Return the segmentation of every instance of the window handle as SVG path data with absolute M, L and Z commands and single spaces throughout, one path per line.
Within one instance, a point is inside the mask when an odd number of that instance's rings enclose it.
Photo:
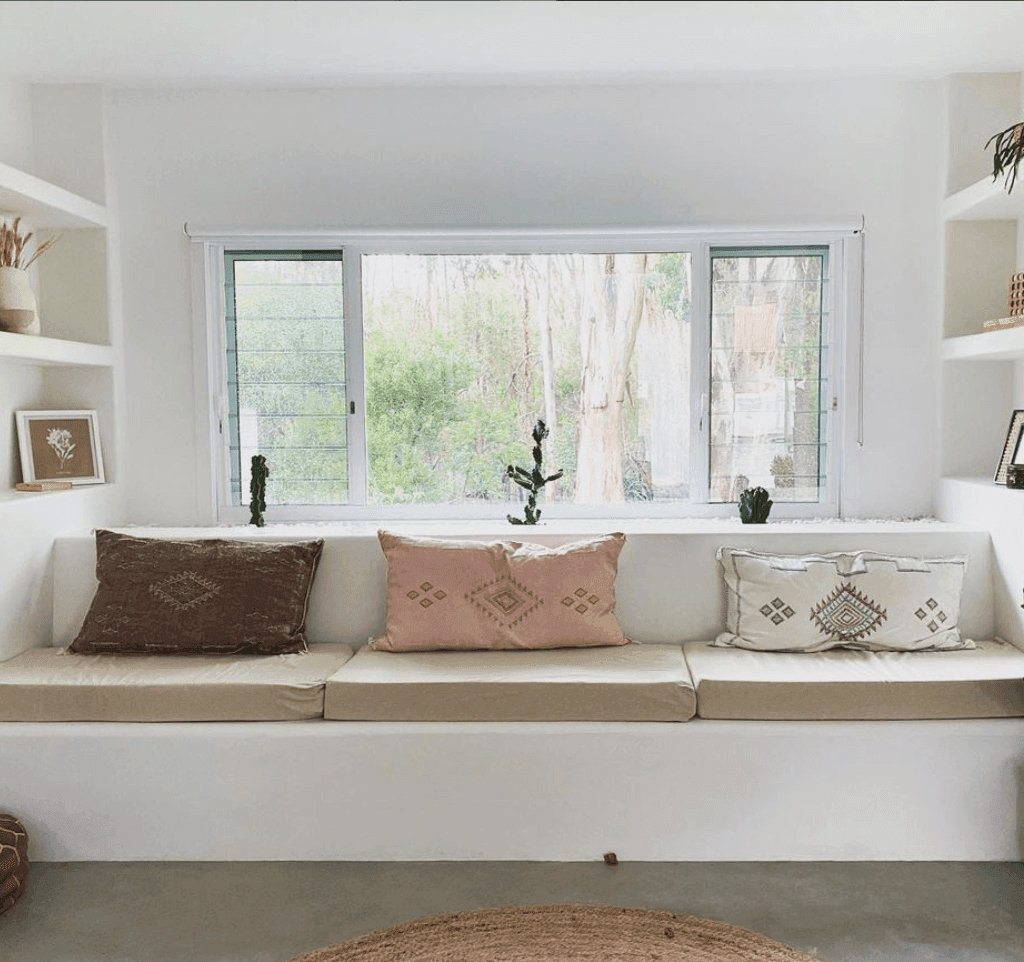
M 223 395 L 215 395 L 213 400 L 214 404 L 215 416 L 217 421 L 218 431 L 220 434 L 224 434 L 224 425 L 225 413 L 227 409 L 227 398 Z
M 703 432 L 705 423 L 705 419 L 708 415 L 709 394 L 705 393 L 702 393 L 700 399 L 699 431 Z

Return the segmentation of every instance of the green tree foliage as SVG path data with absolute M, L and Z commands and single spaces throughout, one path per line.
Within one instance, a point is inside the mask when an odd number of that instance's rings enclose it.
M 584 367 L 586 305 L 603 296 L 616 277 L 587 274 L 588 254 L 545 255 L 367 255 L 362 258 L 363 318 L 369 496 L 372 503 L 522 502 L 526 495 L 507 477 L 506 466 L 518 459 L 539 417 L 550 426 L 545 459 L 564 475 L 544 490 L 544 501 L 573 501 L 581 471 L 593 471 L 595 459 L 579 459 L 582 387 L 601 372 Z M 346 382 L 341 262 L 282 255 L 239 257 L 236 285 L 227 292 L 236 312 L 238 351 L 228 353 L 238 377 L 236 432 L 242 440 L 236 459 L 264 453 L 271 471 L 266 498 L 270 504 L 343 503 L 348 500 L 348 386 Z M 621 497 L 612 500 L 684 496 L 689 442 L 689 351 L 690 255 L 648 254 L 642 284 L 641 322 L 635 346 L 627 340 L 620 368 Z M 619 255 L 603 255 L 600 263 L 614 266 Z
M 413 348 L 395 334 L 370 338 L 366 345 L 367 421 L 369 447 L 372 452 L 370 482 L 374 500 L 385 503 L 436 502 L 446 500 L 445 478 L 452 441 L 460 442 L 458 427 L 466 422 L 468 412 L 461 405 L 462 396 L 474 373 L 465 359 L 458 357 L 454 346 L 442 340 Z

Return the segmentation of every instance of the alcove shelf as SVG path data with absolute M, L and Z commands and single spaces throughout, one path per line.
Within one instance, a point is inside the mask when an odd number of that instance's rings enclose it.
M 42 334 L 37 336 L 0 331 L 0 406 L 4 407 L 0 443 L 13 457 L 5 473 L 0 467 L 0 517 L 5 525 L 55 511 L 57 517 L 112 503 L 115 494 L 109 485 L 79 486 L 72 491 L 72 498 L 34 497 L 13 490 L 20 473 L 13 413 L 18 410 L 48 410 L 85 409 L 98 411 L 102 453 L 108 482 L 117 481 L 120 364 L 109 293 L 114 255 L 107 207 L 24 171 L 0 163 L 0 220 L 9 225 L 21 217 L 21 230 L 35 235 L 28 248 L 55 231 L 62 236 L 29 270 L 29 278 L 35 295 Z M 105 492 L 83 493 L 87 487 L 106 488 Z
M 1006 192 L 1002 176 L 996 181 L 990 175 L 947 197 L 942 206 L 943 219 L 947 221 L 968 220 L 1013 220 L 1024 216 L 1024 172 L 1019 177 L 1013 193 Z
M 947 361 L 966 360 L 991 361 L 1012 361 L 1024 359 L 1024 326 L 946 338 L 942 342 L 942 359 Z
M 49 337 L 38 337 L 0 331 L 0 358 L 8 363 L 43 366 L 111 367 L 114 357 L 110 346 Z
M 32 175 L 4 164 L 0 163 L 0 215 L 9 219 L 20 215 L 36 229 L 106 228 L 107 224 L 107 212 L 105 207 Z

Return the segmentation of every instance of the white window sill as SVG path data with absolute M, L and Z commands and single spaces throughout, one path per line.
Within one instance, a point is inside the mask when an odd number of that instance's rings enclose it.
M 803 534 L 844 534 L 927 533 L 971 530 L 963 526 L 926 518 L 902 519 L 800 519 L 770 520 L 764 524 L 744 524 L 736 518 L 676 518 L 654 519 L 621 518 L 544 520 L 536 525 L 513 525 L 502 519 L 480 520 L 357 520 L 349 521 L 268 523 L 262 528 L 244 523 L 186 527 L 131 526 L 114 529 L 139 537 L 189 538 L 204 537 L 226 537 L 265 539 L 316 537 L 376 537 L 377 531 L 383 529 L 427 537 L 499 538 L 526 541 L 539 539 L 594 536 L 619 531 L 629 535 L 683 534 L 735 536 L 740 533 L 749 537 L 784 533 Z

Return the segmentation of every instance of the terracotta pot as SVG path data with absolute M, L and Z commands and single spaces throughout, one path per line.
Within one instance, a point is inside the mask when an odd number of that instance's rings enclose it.
M 0 267 L 0 330 L 10 332 L 38 335 L 40 330 L 35 297 L 28 280 L 27 273 L 22 269 L 10 267 Z

